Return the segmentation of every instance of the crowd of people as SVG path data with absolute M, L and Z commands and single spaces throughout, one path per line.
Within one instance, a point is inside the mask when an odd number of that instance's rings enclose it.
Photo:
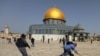
M 63 48 L 64 52 L 59 56 L 65 56 L 70 55 L 68 56 L 73 56 L 75 55 L 71 52 L 73 51 L 77 54 L 81 56 L 77 51 L 75 47 L 77 46 L 77 43 L 74 43 L 70 41 L 65 41 L 64 37 L 63 40 Z M 20 38 L 18 38 L 16 42 L 16 46 L 17 46 L 19 51 L 21 52 L 22 56 L 28 56 L 26 49 L 26 47 L 30 48 L 30 47 L 26 40 L 25 41 L 26 37 L 23 33 Z M 33 38 L 31 38 L 31 41 L 32 45 L 30 46 L 34 47 L 34 46 L 35 42 L 34 44 L 35 39 Z M 45 39 L 43 36 L 43 44 L 45 40 Z M 50 39 L 48 39 L 48 44 L 50 41 Z M 61 41 L 61 40 L 60 39 L 60 41 Z

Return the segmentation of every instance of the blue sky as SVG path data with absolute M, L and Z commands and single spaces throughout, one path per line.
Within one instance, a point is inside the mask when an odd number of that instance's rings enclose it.
M 43 24 L 43 21 L 42 23 L 44 16 L 44 15 L 47 10 L 48 9 L 54 6 L 54 5 L 59 8 L 63 11 L 66 19 L 65 20 L 67 21 L 66 25 L 69 25 L 74 26 L 78 24 L 79 23 L 84 27 L 85 31 L 90 32 L 90 34 L 93 34 L 94 32 L 98 34 L 100 34 L 99 28 L 100 30 L 100 24 L 99 26 L 100 22 L 100 0 L 0 0 L 0 31 L 4 30 L 4 26 L 7 24 L 9 25 L 11 33 L 12 32 L 17 32 L 24 33 L 28 31 L 30 25 L 33 24 Z

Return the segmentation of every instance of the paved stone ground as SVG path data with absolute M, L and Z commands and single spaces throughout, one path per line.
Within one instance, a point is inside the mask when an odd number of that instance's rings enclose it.
M 36 43 L 35 46 L 36 47 L 31 47 L 31 49 L 27 48 L 27 51 L 29 55 L 34 56 L 59 56 L 63 51 L 62 44 L 59 44 L 58 41 L 52 41 L 49 45 L 48 43 L 44 43 L 44 44 L 39 41 L 34 42 Z M 98 41 L 94 41 L 93 44 L 90 44 L 90 42 L 77 42 L 78 44 L 77 49 L 82 56 L 100 56 L 100 42 Z M 13 44 L 9 44 L 4 42 L 0 42 L 0 56 L 21 56 L 21 54 L 17 48 L 13 42 Z M 30 41 L 28 39 L 28 43 L 31 45 Z M 78 56 L 76 53 L 75 56 Z

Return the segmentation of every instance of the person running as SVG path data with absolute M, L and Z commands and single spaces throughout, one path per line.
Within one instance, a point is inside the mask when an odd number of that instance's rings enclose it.
M 29 47 L 30 48 L 29 44 L 26 42 L 26 35 L 22 34 L 21 33 L 21 37 L 17 39 L 16 44 L 17 48 L 18 48 L 22 55 L 23 56 L 28 56 L 26 49 L 26 47 Z
M 77 46 L 77 43 L 69 42 L 67 42 L 64 46 L 64 53 L 59 56 L 65 56 L 70 55 L 68 56 L 73 56 L 75 55 L 71 52 L 73 51 L 77 54 L 80 55 L 77 51 L 75 47 Z

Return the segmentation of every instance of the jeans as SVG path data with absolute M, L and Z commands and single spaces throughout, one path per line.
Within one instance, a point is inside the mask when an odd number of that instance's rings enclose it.
M 74 56 L 74 54 L 70 51 L 64 49 L 64 53 L 59 56 Z
M 28 56 L 27 52 L 25 48 L 26 47 L 22 47 L 18 48 L 22 55 L 23 56 Z

